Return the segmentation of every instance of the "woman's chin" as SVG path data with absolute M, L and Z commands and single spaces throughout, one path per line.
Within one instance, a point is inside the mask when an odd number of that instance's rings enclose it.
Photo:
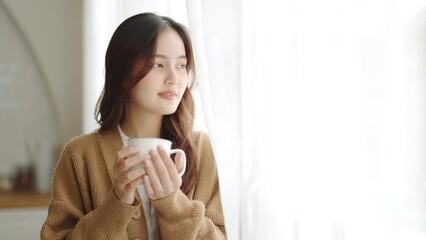
M 164 114 L 165 116 L 174 114 L 176 112 L 177 108 L 173 108 L 175 109 L 170 109 L 163 112 L 163 116 Z

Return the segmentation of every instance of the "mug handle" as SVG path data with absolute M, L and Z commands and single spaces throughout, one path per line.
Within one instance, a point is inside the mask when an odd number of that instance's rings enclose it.
M 182 162 L 183 166 L 182 168 L 178 173 L 181 178 L 185 173 L 186 169 L 186 155 L 184 151 L 180 149 L 172 149 L 170 152 L 170 154 L 174 154 L 178 152 L 180 152 L 183 157 L 182 160 L 183 158 L 183 164 Z M 175 161 L 175 166 L 178 166 L 176 165 L 180 163 L 178 163 Z M 175 157 L 176 159 L 176 156 Z

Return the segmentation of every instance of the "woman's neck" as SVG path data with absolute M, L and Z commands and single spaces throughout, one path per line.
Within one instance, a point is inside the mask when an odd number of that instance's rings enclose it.
M 121 125 L 121 128 L 125 135 L 129 137 L 161 137 L 162 116 L 156 115 L 144 115 L 142 116 L 140 115 L 137 117 L 127 115 L 124 119 Z

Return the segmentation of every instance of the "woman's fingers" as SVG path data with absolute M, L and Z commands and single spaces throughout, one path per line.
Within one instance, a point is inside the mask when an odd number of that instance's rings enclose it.
M 172 189 L 173 188 L 180 187 L 181 183 L 181 178 L 179 175 L 174 163 L 173 162 L 166 151 L 163 148 L 159 147 L 158 149 L 160 156 L 163 160 L 162 162 L 165 169 L 163 169 L 167 172 L 167 176 L 165 174 L 164 179 L 165 182 L 166 180 L 165 178 L 173 183 Z
M 123 175 L 120 179 L 119 183 L 123 188 L 127 186 L 125 185 L 131 184 L 131 183 L 144 175 L 146 175 L 146 172 L 144 168 L 142 167 L 127 172 L 123 174 Z
M 128 147 L 123 147 L 122 149 L 117 152 L 117 159 L 126 159 L 128 157 L 136 154 L 139 153 L 139 149 L 138 148 Z
M 165 152 L 163 148 L 159 146 L 157 149 L 157 151 L 153 151 L 151 155 L 153 164 L 155 167 L 156 171 L 159 176 L 160 182 L 164 185 L 168 184 L 170 181 L 170 172 L 169 174 L 170 169 L 166 167 L 166 163 L 168 162 L 172 162 L 169 155 Z
M 152 163 L 157 160 L 157 156 L 155 153 L 151 153 L 151 160 L 148 160 L 144 161 L 144 165 L 146 173 L 149 178 L 149 183 L 150 183 L 152 188 L 153 188 L 154 193 L 157 193 L 162 191 L 162 184 L 160 180 L 159 175 L 157 172 L 156 166 Z
M 173 162 L 167 152 L 163 148 L 159 147 L 156 152 L 155 150 L 151 151 L 151 160 L 145 161 L 144 164 L 147 175 L 143 179 L 146 191 L 148 197 L 153 200 L 162 198 L 167 196 L 176 191 L 180 186 L 182 180 L 178 174 Z
M 145 175 L 141 178 L 143 178 L 143 182 L 145 190 L 145 192 L 148 197 L 148 198 L 154 200 L 158 198 L 155 198 L 155 194 L 154 190 L 150 181 L 150 179 L 149 175 Z
M 119 168 L 125 171 L 128 171 L 129 169 L 142 162 L 144 159 L 149 158 L 149 155 L 143 155 L 139 154 L 139 149 L 135 148 L 126 148 L 122 150 L 121 150 L 117 153 L 117 157 L 118 161 L 117 162 L 118 168 Z
M 142 164 L 143 161 L 150 157 L 147 155 L 141 155 L 138 148 L 129 148 L 125 147 L 117 152 L 117 158 L 115 167 L 114 172 L 114 192 L 119 199 L 123 202 L 128 204 L 132 204 L 134 200 L 134 194 L 138 185 L 139 185 L 143 182 L 142 176 L 146 175 L 146 171 Z
M 177 152 L 174 159 L 175 164 L 174 164 L 177 170 L 180 175 L 183 175 L 185 169 L 184 168 L 185 163 L 184 162 L 184 157 L 182 152 Z M 180 174 L 181 173 L 183 174 Z

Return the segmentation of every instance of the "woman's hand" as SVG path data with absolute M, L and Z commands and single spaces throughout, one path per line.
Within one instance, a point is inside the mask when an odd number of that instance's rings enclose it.
M 140 156 L 138 148 L 124 147 L 119 151 L 117 152 L 117 156 L 116 163 L 114 169 L 113 190 L 118 199 L 123 202 L 130 205 L 134 203 L 135 196 L 135 192 L 138 186 L 138 185 L 142 183 L 142 176 L 146 174 L 145 168 L 143 168 L 141 163 L 150 156 Z
M 150 159 L 145 161 L 144 160 L 144 165 L 146 173 L 143 177 L 143 181 L 145 188 L 145 192 L 149 199 L 153 200 L 160 199 L 166 197 L 174 192 L 178 190 L 182 183 L 182 179 L 179 175 L 175 165 L 170 157 L 160 145 L 155 152 L 155 150 L 150 152 Z M 182 158 L 181 154 L 177 152 L 176 157 L 176 161 Z

